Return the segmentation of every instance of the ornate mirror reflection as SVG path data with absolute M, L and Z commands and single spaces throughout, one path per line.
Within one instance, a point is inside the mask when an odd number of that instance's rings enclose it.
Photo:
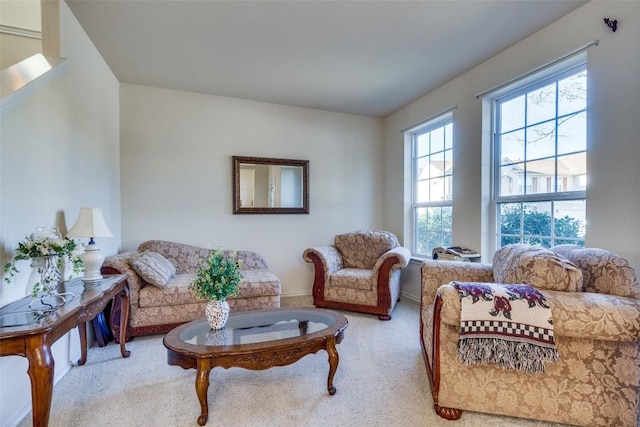
M 305 160 L 298 160 L 267 158 L 233 156 L 233 214 L 309 214 L 308 171 L 309 162 Z

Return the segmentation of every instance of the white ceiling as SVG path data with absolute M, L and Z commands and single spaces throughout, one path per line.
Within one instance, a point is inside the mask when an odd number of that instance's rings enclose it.
M 74 14 L 117 77 L 122 82 L 378 117 L 384 117 L 468 70 L 582 5 L 585 1 L 560 0 L 442 1 L 335 1 L 301 0 L 297 1 L 129 0 L 66 0 Z

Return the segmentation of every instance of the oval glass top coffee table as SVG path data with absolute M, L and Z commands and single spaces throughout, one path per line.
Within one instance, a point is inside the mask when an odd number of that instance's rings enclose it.
M 196 391 L 201 407 L 201 414 L 197 420 L 199 425 L 205 425 L 208 418 L 208 407 L 207 396 L 210 370 L 217 366 L 225 368 L 236 367 L 254 370 L 262 370 L 277 366 L 289 365 L 309 354 L 324 350 L 328 353 L 329 370 L 327 388 L 331 396 L 337 391 L 333 384 L 333 379 L 340 360 L 335 346 L 342 341 L 348 321 L 343 315 L 326 309 L 306 308 L 290 308 L 231 313 L 224 329 L 212 330 L 205 318 L 179 326 L 168 333 L 162 341 L 168 350 L 168 364 L 186 369 L 197 369 L 195 384 Z

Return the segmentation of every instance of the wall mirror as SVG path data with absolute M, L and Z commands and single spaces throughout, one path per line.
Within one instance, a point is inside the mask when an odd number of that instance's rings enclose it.
M 305 160 L 298 160 L 252 157 L 233 156 L 233 214 L 309 214 L 308 170 L 309 162 Z

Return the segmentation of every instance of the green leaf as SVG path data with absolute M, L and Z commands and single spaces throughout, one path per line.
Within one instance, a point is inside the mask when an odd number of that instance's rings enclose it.
M 243 277 L 240 271 L 241 264 L 235 260 L 236 256 L 235 252 L 229 255 L 225 255 L 221 248 L 211 252 L 207 258 L 200 260 L 196 274 L 194 279 L 188 288 L 195 292 L 197 298 L 207 300 L 223 300 L 229 297 L 237 295 L 239 290 L 238 286 Z

